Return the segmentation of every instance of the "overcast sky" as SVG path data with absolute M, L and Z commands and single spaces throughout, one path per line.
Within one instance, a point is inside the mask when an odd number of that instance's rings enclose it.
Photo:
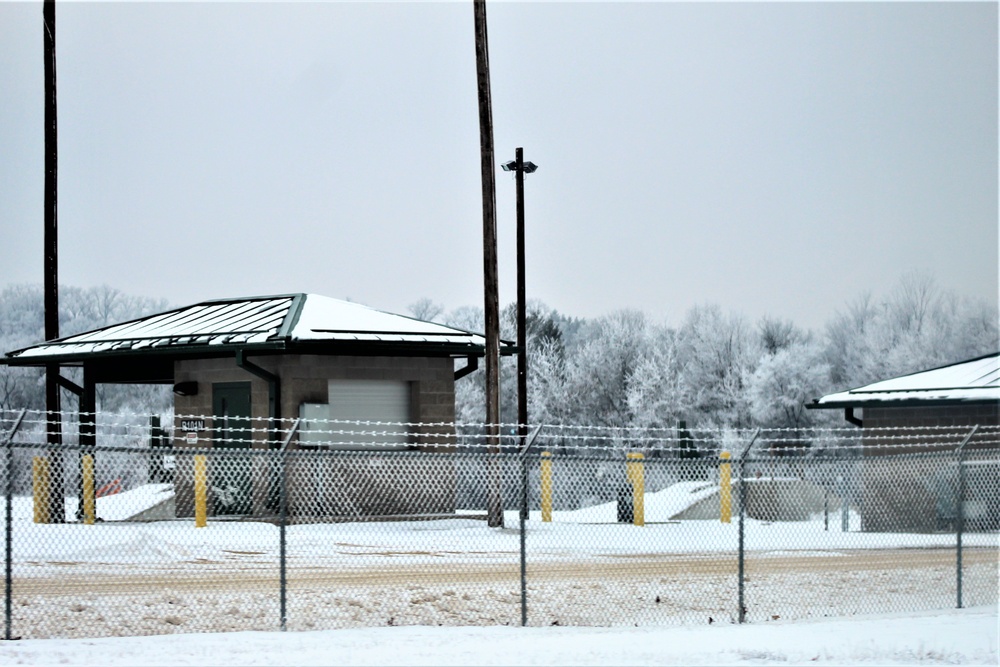
M 498 168 L 520 145 L 540 169 L 526 180 L 528 294 L 570 315 L 593 316 L 632 307 L 675 325 L 692 304 L 717 303 L 754 319 L 768 313 L 816 328 L 863 291 L 885 294 L 907 270 L 927 270 L 947 290 L 998 301 L 998 4 L 497 3 L 488 6 L 500 245 L 501 302 L 515 299 L 514 181 Z M 60 282 L 84 287 L 101 284 L 183 305 L 209 298 L 312 291 L 401 313 L 423 296 L 451 307 L 482 304 L 482 216 L 472 3 L 59 3 L 57 13 Z M 43 122 L 42 4 L 0 2 L 0 284 L 42 282 Z

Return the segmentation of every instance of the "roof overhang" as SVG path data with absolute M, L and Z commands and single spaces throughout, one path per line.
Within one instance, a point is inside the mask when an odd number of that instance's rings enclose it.
M 968 398 L 964 399 L 948 398 L 922 398 L 918 397 L 902 398 L 870 398 L 852 397 L 848 399 L 823 401 L 819 398 L 812 403 L 804 406 L 808 409 L 837 409 L 875 407 L 886 408 L 909 407 L 950 406 L 963 405 L 991 405 L 1000 403 L 1000 398 Z
M 171 382 L 174 362 L 180 360 L 230 357 L 240 353 L 254 355 L 299 354 L 350 356 L 427 357 L 469 358 L 485 356 L 485 338 L 480 334 L 380 311 L 356 304 L 314 295 L 298 294 L 205 302 L 14 351 L 0 359 L 0 364 L 25 367 L 83 366 L 105 382 Z M 508 341 L 500 341 L 500 354 L 513 355 L 518 349 Z
M 828 409 L 880 407 L 946 406 L 983 404 L 992 405 L 1000 403 L 1000 352 L 965 361 L 873 383 L 865 386 L 824 396 L 807 405 L 808 409 Z

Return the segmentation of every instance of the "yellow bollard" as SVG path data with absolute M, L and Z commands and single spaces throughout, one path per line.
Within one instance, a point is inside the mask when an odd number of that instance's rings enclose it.
M 540 497 L 542 522 L 552 522 L 552 468 L 551 453 L 547 451 L 541 452 L 540 471 Z
M 94 474 L 94 460 L 93 455 L 87 454 L 82 456 L 81 463 L 82 483 L 83 505 L 83 520 L 86 525 L 94 525 L 96 517 L 95 483 Z
M 633 486 L 633 524 L 637 526 L 644 526 L 644 465 L 643 460 L 644 456 L 641 452 L 627 453 L 627 478 Z
M 195 513 L 195 527 L 205 527 L 207 524 L 207 492 L 208 482 L 207 459 L 207 455 L 194 455 L 194 491 Z
M 720 455 L 721 462 L 719 468 L 720 502 L 720 521 L 723 523 L 731 523 L 731 518 L 732 505 L 731 496 L 731 474 L 730 453 L 724 450 Z
M 32 470 L 34 523 L 50 523 L 50 486 L 49 463 L 48 458 L 41 456 L 35 456 L 33 460 Z

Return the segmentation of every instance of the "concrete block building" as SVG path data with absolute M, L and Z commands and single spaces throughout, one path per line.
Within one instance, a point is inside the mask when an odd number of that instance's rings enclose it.
M 177 511 L 180 517 L 193 513 L 191 456 L 184 456 L 184 449 L 268 450 L 280 447 L 296 418 L 300 429 L 287 437 L 290 450 L 339 453 L 378 450 L 388 455 L 436 453 L 454 448 L 455 382 L 477 368 L 486 344 L 481 334 L 394 314 L 314 294 L 289 294 L 207 301 L 7 353 L 4 363 L 8 365 L 82 367 L 83 386 L 72 386 L 80 396 L 82 420 L 93 419 L 95 386 L 102 383 L 171 384 L 174 390 Z M 290 512 L 298 516 L 387 515 L 454 512 L 454 473 L 446 461 L 416 455 L 411 474 L 391 479 L 374 466 L 332 455 L 316 457 L 290 457 L 287 472 Z M 234 451 L 219 459 L 215 472 L 213 507 L 216 514 L 265 515 L 274 510 L 272 464 L 267 456 L 240 456 Z M 380 428 L 356 429 L 348 436 L 333 433 L 326 420 L 345 420 L 383 424 Z M 514 353 L 513 345 L 501 341 L 501 354 Z

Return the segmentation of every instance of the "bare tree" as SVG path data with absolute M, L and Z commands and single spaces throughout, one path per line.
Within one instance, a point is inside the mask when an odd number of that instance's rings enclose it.
M 424 297 L 409 305 L 408 309 L 414 318 L 425 321 L 434 321 L 444 313 L 444 307 L 428 298 Z

